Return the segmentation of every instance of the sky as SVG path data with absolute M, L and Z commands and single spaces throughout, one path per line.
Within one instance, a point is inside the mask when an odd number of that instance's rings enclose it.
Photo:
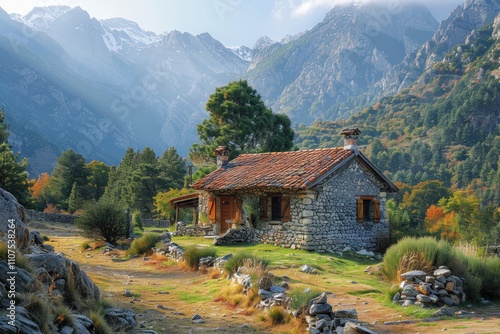
M 103 19 L 117 17 L 122 17 L 138 23 L 142 29 L 160 33 L 176 30 L 183 32 L 188 32 L 194 35 L 207 32 L 226 46 L 235 46 L 244 45 L 252 48 L 258 38 L 266 35 L 275 40 L 279 40 L 287 34 L 294 34 L 308 30 L 321 21 L 325 15 L 338 2 L 347 0 L 140 0 L 0 0 L 0 7 L 9 13 L 27 14 L 33 7 L 37 7 L 53 5 L 79 6 L 97 19 Z M 413 0 L 428 7 L 438 21 L 445 19 L 454 8 L 463 2 L 463 0 Z M 375 0 L 381 2 L 389 8 L 393 8 L 406 0 Z M 373 0 L 358 0 L 360 3 Z

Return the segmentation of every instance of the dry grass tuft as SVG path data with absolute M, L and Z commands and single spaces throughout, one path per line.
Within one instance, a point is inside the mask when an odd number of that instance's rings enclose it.
M 202 274 L 206 274 L 208 273 L 208 269 L 205 265 L 201 267 L 200 270 Z
M 221 274 L 219 270 L 215 268 L 214 269 L 213 267 L 209 269 L 209 278 L 212 279 L 217 279 L 221 277 Z
M 426 259 L 423 252 L 412 251 L 408 254 L 403 256 L 400 261 L 398 267 L 398 276 L 402 281 L 401 275 L 409 271 L 417 270 L 421 270 L 427 273 L 432 272 L 433 268 L 432 263 Z

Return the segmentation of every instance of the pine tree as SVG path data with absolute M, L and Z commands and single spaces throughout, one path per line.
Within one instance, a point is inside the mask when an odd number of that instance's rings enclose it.
M 68 212 L 71 214 L 82 208 L 85 200 L 83 196 L 80 188 L 76 182 L 73 185 L 71 193 L 69 197 L 69 203 Z
M 29 161 L 25 158 L 19 162 L 19 154 L 15 155 L 11 150 L 11 146 L 4 142 L 5 143 L 0 144 L 0 188 L 1 188 L 9 192 L 23 205 L 27 204 L 29 196 L 29 192 L 28 173 L 25 171 Z

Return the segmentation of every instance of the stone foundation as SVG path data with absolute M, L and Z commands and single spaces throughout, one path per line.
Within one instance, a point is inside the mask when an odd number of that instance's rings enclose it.
M 174 235 L 177 236 L 197 236 L 202 237 L 212 235 L 214 235 L 213 230 L 213 226 L 209 226 L 191 225 L 186 226 L 182 224 L 177 224 L 176 231 Z
M 75 220 L 80 216 L 68 215 L 70 214 L 47 213 L 41 212 L 33 210 L 30 210 L 26 209 L 25 212 L 27 219 L 34 221 L 45 222 L 45 221 L 50 222 L 54 222 L 70 224 L 74 224 Z

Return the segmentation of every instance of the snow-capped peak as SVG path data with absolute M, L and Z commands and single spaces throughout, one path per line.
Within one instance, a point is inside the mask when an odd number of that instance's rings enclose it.
M 253 57 L 253 50 L 245 46 L 234 46 L 230 47 L 226 47 L 241 59 L 245 61 L 251 62 Z
M 137 48 L 142 48 L 151 44 L 156 43 L 161 41 L 162 37 L 152 32 L 142 30 L 137 23 L 121 18 L 113 18 L 100 21 L 104 31 L 103 39 L 109 50 L 117 52 L 126 44 L 133 45 Z
M 54 21 L 72 8 L 65 6 L 47 6 L 45 7 L 36 7 L 32 10 L 26 15 L 24 17 L 18 14 L 11 14 L 12 19 L 23 23 L 36 30 L 40 30 L 42 31 L 48 27 L 50 23 Z

